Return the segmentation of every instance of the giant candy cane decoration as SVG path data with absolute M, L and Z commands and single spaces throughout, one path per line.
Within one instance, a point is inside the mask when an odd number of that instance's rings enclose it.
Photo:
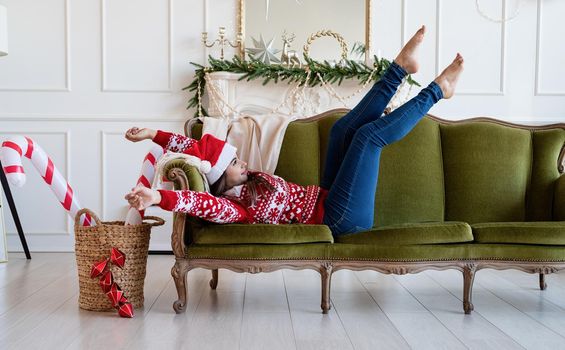
M 22 187 L 26 181 L 26 177 L 21 160 L 22 156 L 29 158 L 34 166 L 47 184 L 49 185 L 57 199 L 68 213 L 74 218 L 77 212 L 82 208 L 70 185 L 61 174 L 42 148 L 30 138 L 18 135 L 3 142 L 0 151 L 0 156 L 7 179 L 15 186 Z M 83 214 L 80 219 L 81 226 L 95 226 L 94 222 L 88 214 Z
M 151 148 L 149 152 L 144 159 L 141 170 L 141 173 L 138 179 L 137 184 L 138 186 L 140 184 L 150 189 L 154 180 L 155 174 L 155 170 L 157 161 L 164 155 L 165 149 L 160 146 L 156 145 Z M 126 217 L 125 224 L 130 225 L 141 224 L 144 217 L 145 210 L 138 210 L 132 207 L 130 207 Z

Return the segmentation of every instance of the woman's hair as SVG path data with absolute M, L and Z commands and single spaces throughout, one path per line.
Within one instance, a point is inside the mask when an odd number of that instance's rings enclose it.
M 221 176 L 215 183 L 210 186 L 210 193 L 215 196 L 219 196 L 224 192 L 227 190 L 226 187 L 226 172 L 224 172 Z
M 261 184 L 264 184 L 268 192 L 273 192 L 275 189 L 270 183 L 263 178 L 254 174 L 249 174 L 248 179 L 245 184 L 249 192 L 251 199 L 251 205 L 255 205 L 257 200 L 257 196 L 265 194 L 262 186 L 258 186 Z M 210 190 L 211 194 L 218 197 L 222 195 L 229 188 L 226 188 L 226 171 L 221 176 L 215 183 L 210 186 Z

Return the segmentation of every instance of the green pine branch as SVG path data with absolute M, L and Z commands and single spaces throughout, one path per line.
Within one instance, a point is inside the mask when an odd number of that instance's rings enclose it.
M 310 86 L 322 85 L 318 73 L 328 83 L 340 85 L 346 79 L 356 79 L 361 86 L 370 79 L 376 82 L 381 78 L 383 73 L 390 66 L 391 62 L 383 58 L 379 59 L 375 56 L 373 65 L 371 66 L 351 60 L 344 60 L 336 65 L 327 61 L 319 62 L 304 56 L 305 64 L 301 67 L 290 67 L 282 65 L 269 65 L 257 60 L 246 61 L 235 55 L 231 60 L 220 60 L 209 56 L 207 67 L 191 62 L 192 65 L 196 67 L 194 79 L 189 85 L 182 89 L 190 91 L 193 95 L 188 102 L 187 109 L 194 107 L 198 110 L 199 102 L 199 94 L 197 90 L 200 89 L 200 96 L 204 96 L 205 88 L 205 73 L 223 71 L 242 74 L 239 80 L 251 81 L 262 78 L 262 85 L 281 82 L 306 84 Z M 407 78 L 407 84 L 421 86 L 410 75 Z M 201 112 L 204 116 L 208 115 L 204 107 Z M 377 70 L 372 76 L 371 73 L 376 66 Z M 307 82 L 308 73 L 307 69 L 311 73 Z M 194 117 L 199 116 L 197 110 Z

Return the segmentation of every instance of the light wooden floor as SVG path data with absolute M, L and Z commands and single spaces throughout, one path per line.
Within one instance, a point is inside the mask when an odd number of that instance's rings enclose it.
M 320 280 L 318 272 L 287 270 L 255 275 L 237 274 L 221 269 L 218 288 L 213 292 L 208 285 L 210 271 L 200 269 L 189 272 L 189 300 L 187 313 L 176 315 L 171 307 L 177 293 L 169 272 L 174 260 L 173 256 L 149 256 L 145 289 L 145 308 L 136 310 L 134 319 L 122 319 L 115 313 L 88 312 L 77 308 L 78 286 L 75 258 L 73 253 L 34 253 L 30 262 L 21 253 L 11 253 L 9 263 L 0 264 L 0 349 L 9 349 L 225 349 L 458 349 L 463 348 L 486 349 L 565 349 L 565 273 L 547 276 L 549 288 L 545 291 L 538 290 L 537 276 L 514 271 L 481 270 L 476 275 L 474 289 L 475 313 L 465 316 L 461 306 L 462 276 L 458 271 L 430 271 L 414 275 L 398 276 L 384 275 L 369 271 L 361 272 L 341 271 L 334 273 L 332 281 L 332 310 L 324 316 L 320 309 Z

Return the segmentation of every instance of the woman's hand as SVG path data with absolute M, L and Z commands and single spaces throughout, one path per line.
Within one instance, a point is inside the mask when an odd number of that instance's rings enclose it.
M 135 142 L 141 141 L 147 139 L 153 139 L 156 135 L 156 131 L 151 129 L 145 128 L 144 128 L 133 127 L 126 131 L 125 137 L 130 141 Z
M 138 185 L 129 193 L 125 195 L 125 198 L 128 202 L 130 206 L 138 210 L 142 210 L 154 204 L 159 204 L 161 201 L 161 196 L 159 192 L 155 190 L 150 189 L 141 185 Z

